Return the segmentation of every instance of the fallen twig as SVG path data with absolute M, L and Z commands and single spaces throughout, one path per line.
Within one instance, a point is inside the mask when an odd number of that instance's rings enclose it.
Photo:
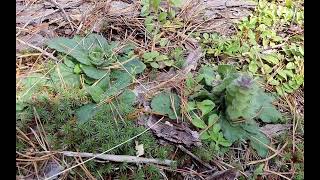
M 118 155 L 104 154 L 100 155 L 92 153 L 75 152 L 67 151 L 63 151 L 62 154 L 66 156 L 75 157 L 85 157 L 89 158 L 94 157 L 98 159 L 100 159 L 108 161 L 120 162 L 135 163 L 150 163 L 154 164 L 165 165 L 169 166 L 175 163 L 175 161 L 169 160 L 163 159 L 165 160 L 158 159 L 146 158 L 133 156 L 123 155 Z
M 209 164 L 204 162 L 199 158 L 192 153 L 181 145 L 178 145 L 178 148 L 189 155 L 196 160 L 209 169 L 214 170 L 217 168 L 214 168 L 210 165 Z
M 23 44 L 28 46 L 32 48 L 37 50 L 43 54 L 56 61 L 59 62 L 59 60 L 50 53 L 49 53 L 46 51 L 38 47 L 26 42 L 21 40 L 17 38 L 16 40 Z

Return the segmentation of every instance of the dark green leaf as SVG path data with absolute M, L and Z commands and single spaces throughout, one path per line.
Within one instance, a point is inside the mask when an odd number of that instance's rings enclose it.
M 151 107 L 153 111 L 163 115 L 168 115 L 170 119 L 176 119 L 176 114 L 175 116 L 174 109 L 177 114 L 179 117 L 180 111 L 180 99 L 177 94 L 166 92 L 161 92 L 154 97 L 151 102 Z
M 207 126 L 203 120 L 199 117 L 195 115 L 193 117 L 192 115 L 192 120 L 191 121 L 194 126 L 198 128 L 205 129 Z
M 80 124 L 84 123 L 88 121 L 97 113 L 98 109 L 98 108 L 96 104 L 90 103 L 92 104 L 87 104 L 83 106 L 76 110 L 76 117 L 78 121 Z
M 104 93 L 103 89 L 98 86 L 90 86 L 86 88 L 86 90 L 91 96 L 93 100 L 97 103 L 99 103 L 101 101 L 103 93 Z
M 201 110 L 202 114 L 202 116 L 203 116 L 210 112 L 215 106 L 214 102 L 213 102 L 210 100 L 205 100 L 201 102 L 197 102 L 197 107 Z
M 104 70 L 100 70 L 93 66 L 81 65 L 80 66 L 81 68 L 86 75 L 91 78 L 96 79 L 100 79 L 105 76 L 108 72 Z

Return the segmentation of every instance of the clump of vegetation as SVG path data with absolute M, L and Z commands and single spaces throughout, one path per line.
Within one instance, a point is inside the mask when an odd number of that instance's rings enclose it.
M 262 75 L 269 85 L 273 86 L 279 95 L 283 95 L 288 93 L 292 93 L 303 85 L 304 74 L 304 60 L 303 35 L 299 32 L 293 32 L 290 30 L 298 27 L 303 28 L 304 21 L 303 8 L 299 3 L 288 3 L 283 5 L 265 1 L 259 1 L 256 11 L 249 17 L 243 19 L 238 25 L 238 30 L 237 34 L 231 37 L 224 37 L 214 33 L 210 34 L 206 33 L 195 33 L 195 37 L 199 39 L 204 50 L 205 55 L 209 59 L 218 60 L 222 60 L 226 57 L 231 58 L 237 58 L 241 60 L 237 63 L 243 62 L 241 69 L 248 71 L 256 75 Z
M 272 104 L 273 98 L 264 92 L 262 88 L 258 86 L 257 82 L 248 74 L 237 72 L 232 65 L 219 65 L 216 70 L 207 66 L 202 68 L 203 73 L 195 77 L 191 77 L 187 81 L 187 87 L 189 90 L 195 88 L 192 84 L 196 84 L 199 83 L 203 88 L 202 90 L 191 96 L 187 105 L 187 111 L 193 125 L 202 130 L 201 133 L 201 138 L 205 141 L 209 141 L 213 149 L 219 150 L 219 146 L 228 147 L 233 143 L 239 140 L 250 140 L 250 144 L 257 152 L 261 157 L 266 157 L 268 150 L 269 140 L 264 134 L 259 131 L 259 126 L 256 120 L 260 120 L 266 123 L 273 123 L 281 121 L 281 115 Z M 214 79 L 209 79 L 212 77 L 217 77 Z

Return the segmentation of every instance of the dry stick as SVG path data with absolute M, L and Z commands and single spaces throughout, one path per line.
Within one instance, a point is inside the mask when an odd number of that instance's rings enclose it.
M 46 51 L 45 51 L 42 49 L 31 44 L 21 40 L 17 38 L 16 40 L 23 44 L 28 46 L 32 48 L 37 50 L 43 54 L 56 61 L 60 61 L 50 53 L 49 53 Z
M 277 172 L 272 171 L 268 170 L 265 170 L 266 172 L 277 175 L 285 179 L 290 180 L 291 180 L 291 179 Z
M 277 151 L 272 155 L 267 158 L 259 160 L 253 161 L 250 162 L 245 165 L 250 165 L 259 163 L 267 161 L 278 155 L 286 146 L 288 143 L 286 142 L 281 149 Z
M 178 145 L 178 148 L 189 155 L 196 160 L 209 169 L 214 170 L 216 169 L 214 168 L 210 165 L 209 164 L 204 162 L 199 158 L 192 153 L 181 145 Z
M 136 138 L 140 136 L 152 128 L 160 122 L 164 117 L 163 117 L 160 119 L 155 123 L 148 128 L 146 129 L 142 132 L 123 142 L 103 152 L 99 154 L 97 154 L 90 158 L 80 163 L 75 165 L 60 172 L 51 176 L 51 177 L 44 179 L 47 180 L 51 179 L 53 178 L 68 171 L 81 165 L 98 157 L 123 145 L 124 144 L 125 144 L 130 141 L 131 141 Z
M 74 28 L 72 23 L 69 17 L 64 9 L 64 7 L 63 7 L 59 4 L 55 1 L 57 0 L 49 0 L 50 2 L 56 6 L 62 11 L 65 16 L 64 15 L 65 21 L 66 19 L 69 23 L 71 27 L 72 31 L 74 31 Z
M 136 163 L 150 163 L 154 164 L 165 165 L 169 166 L 176 162 L 175 161 L 169 160 L 165 160 L 149 158 L 138 157 L 134 156 L 122 155 L 102 154 L 102 155 L 91 153 L 72 152 L 70 151 L 63 151 L 62 154 L 66 156 L 75 157 L 79 157 L 89 158 L 93 157 L 95 158 L 104 160 L 109 161 L 119 162 Z

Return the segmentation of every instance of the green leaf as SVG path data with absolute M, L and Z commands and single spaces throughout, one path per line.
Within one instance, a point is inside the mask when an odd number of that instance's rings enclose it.
M 251 145 L 253 149 L 255 149 L 260 157 L 264 158 L 266 157 L 268 153 L 268 148 L 266 147 L 270 144 L 270 140 L 262 133 L 258 132 L 257 134 L 251 134 L 248 136 L 250 140 L 250 145 Z
M 123 65 L 125 69 L 129 72 L 131 73 L 129 74 L 138 74 L 143 72 L 146 67 L 146 65 L 141 61 L 137 59 L 133 59 Z
M 286 7 L 291 8 L 293 4 L 292 0 L 285 0 Z
M 282 115 L 281 114 L 275 107 L 270 105 L 271 106 L 263 106 L 260 114 L 258 117 L 264 122 L 268 123 L 269 122 L 273 122 L 273 123 L 277 122 L 281 119 Z
M 257 72 L 258 68 L 258 66 L 256 62 L 255 61 L 251 61 L 249 64 L 248 69 L 249 67 L 249 71 L 255 74 Z
M 203 38 L 207 40 L 208 38 L 209 40 L 209 34 L 208 33 L 204 33 L 203 36 Z
M 86 75 L 91 78 L 95 79 L 99 79 L 105 76 L 108 72 L 106 71 L 97 69 L 96 67 L 84 65 L 80 65 L 81 68 Z
M 167 13 L 165 12 L 161 12 L 158 17 L 158 20 L 162 22 L 163 21 L 165 21 L 167 17 Z
M 272 85 L 277 86 L 281 83 L 279 81 L 272 78 L 272 79 L 269 80 L 269 84 Z
M 132 77 L 127 72 L 118 70 L 113 70 L 115 71 L 111 71 L 110 76 L 110 87 L 104 92 L 103 97 L 105 99 L 109 98 L 112 96 L 117 95 L 117 93 L 122 92 L 120 91 L 130 85 L 131 81 L 132 81 Z
M 295 66 L 293 62 L 289 62 L 286 66 L 286 69 L 295 69 Z
M 159 7 L 161 0 L 151 0 L 151 4 L 155 12 L 158 12 Z
M 48 47 L 49 47 L 58 51 L 64 53 L 73 57 L 78 61 L 83 64 L 90 65 L 90 59 L 89 59 L 87 51 L 82 47 L 80 41 L 79 43 L 76 41 L 75 40 L 62 37 L 56 37 L 58 38 L 54 38 L 48 41 Z
M 173 5 L 175 7 L 181 7 L 182 3 L 182 1 L 180 0 L 170 0 L 170 1 Z
M 269 54 L 265 55 L 262 55 L 261 58 L 274 65 L 277 65 L 279 62 L 279 60 L 277 56 Z
M 203 116 L 210 112 L 215 106 L 214 102 L 213 102 L 210 100 L 205 100 L 201 102 L 197 102 L 197 107 L 201 110 L 202 114 L 202 116 Z
M 247 134 L 245 130 L 240 126 L 236 125 L 231 125 L 227 119 L 221 118 L 220 124 L 221 126 L 222 132 L 223 130 L 224 137 L 232 143 L 238 140 L 245 139 L 247 139 Z
M 195 115 L 193 117 L 192 115 L 192 120 L 191 121 L 194 126 L 201 129 L 205 129 L 207 126 L 203 120 L 199 117 Z
M 210 138 L 210 136 L 208 132 L 207 131 L 203 132 L 200 136 L 201 141 L 202 140 L 206 140 Z
M 272 72 L 272 68 L 268 65 L 267 64 L 263 64 L 263 66 L 262 67 L 266 75 L 267 74 L 268 74 Z
M 82 72 L 80 66 L 80 64 L 76 64 L 74 67 L 74 73 L 76 74 L 80 74 Z
M 287 75 L 285 71 L 284 70 L 280 70 L 276 73 L 278 74 L 286 80 L 287 80 Z
M 162 61 L 167 60 L 170 58 L 166 55 L 160 55 L 156 57 L 156 61 Z
M 191 112 L 191 111 L 196 109 L 196 102 L 192 101 L 188 102 L 186 106 L 186 110 L 187 112 Z
M 87 104 L 83 106 L 78 109 L 77 109 L 75 114 L 78 121 L 78 123 L 82 124 L 88 121 L 97 113 L 98 109 L 97 105 L 92 103 L 88 104 Z
M 156 69 L 160 67 L 158 63 L 154 62 L 152 62 L 150 63 L 151 67 L 156 68 Z
M 169 41 L 168 38 L 161 38 L 159 43 L 161 47 L 165 47 Z
M 118 100 L 122 103 L 128 105 L 134 105 L 136 101 L 136 96 L 134 92 L 130 90 L 124 90 L 124 91 L 120 96 L 119 94 Z
M 148 32 L 152 32 L 153 28 L 154 30 L 153 16 L 147 16 L 144 23 Z
M 235 67 L 231 65 L 225 64 L 221 65 L 219 65 L 218 68 L 218 73 L 224 77 L 225 77 L 229 74 L 231 73 L 235 73 L 236 71 Z
M 147 52 L 143 54 L 143 58 L 146 60 L 151 59 L 153 59 L 159 56 L 160 55 L 158 51 L 150 51 L 152 52 Z
M 208 118 L 208 126 L 212 126 L 214 123 L 218 121 L 219 117 L 217 114 L 211 114 Z
M 74 68 L 75 67 L 75 63 L 70 59 L 73 57 L 67 56 L 64 58 L 64 62 L 66 65 L 67 66 L 71 68 Z
M 161 92 L 154 97 L 151 102 L 151 107 L 154 112 L 164 115 L 168 115 L 170 119 L 176 119 L 176 114 L 175 116 L 174 109 L 179 117 L 180 113 L 180 99 L 178 95 L 173 93 L 165 92 Z M 173 104 L 173 108 L 172 106 Z
M 162 62 L 167 66 L 173 66 L 174 64 L 174 60 L 167 60 Z
M 196 78 L 197 82 L 200 82 L 203 78 L 205 81 L 206 85 L 210 85 L 211 86 L 213 81 L 214 81 L 216 74 L 214 70 L 213 71 L 212 67 L 206 66 L 202 66 L 204 67 L 201 67 L 199 71 L 199 75 Z
M 86 90 L 91 96 L 93 100 L 97 103 L 99 103 L 101 101 L 103 93 L 104 93 L 103 89 L 98 86 L 90 86 L 86 88 Z
M 51 73 L 51 80 L 55 83 L 60 83 L 68 85 L 73 87 L 77 87 L 80 86 L 80 76 L 76 74 L 74 74 L 73 69 L 68 67 L 64 64 L 58 64 L 55 69 L 56 70 Z

